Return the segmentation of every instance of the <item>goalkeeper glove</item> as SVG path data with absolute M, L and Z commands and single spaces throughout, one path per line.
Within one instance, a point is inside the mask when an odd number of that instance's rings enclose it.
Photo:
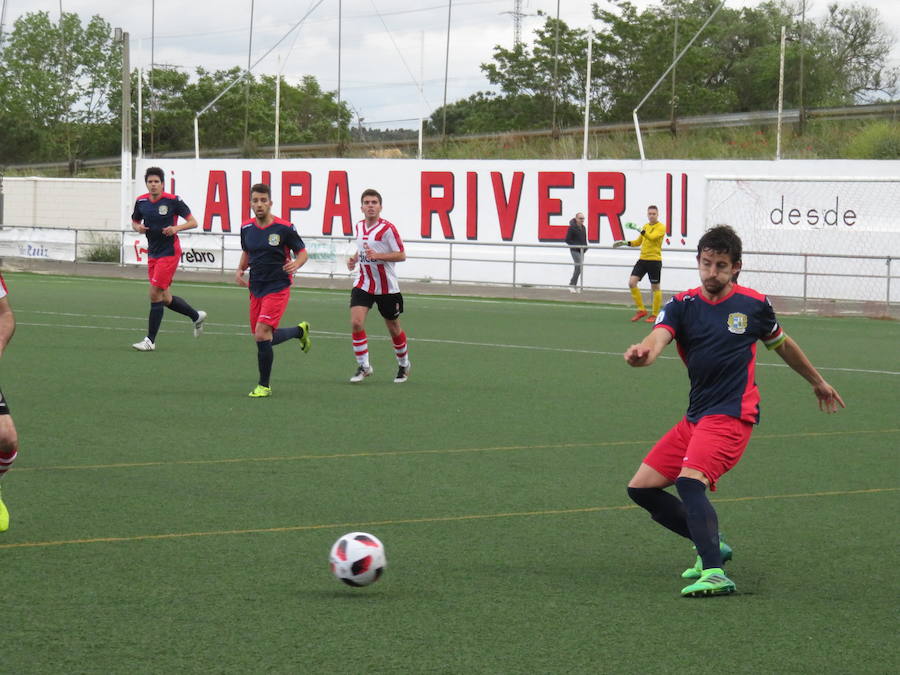
M 623 247 L 628 246 L 628 242 L 623 240 L 618 240 L 613 243 L 613 248 L 619 248 Z
M 638 226 L 635 223 L 631 222 L 625 222 L 625 227 L 632 230 L 637 231 L 639 230 Z

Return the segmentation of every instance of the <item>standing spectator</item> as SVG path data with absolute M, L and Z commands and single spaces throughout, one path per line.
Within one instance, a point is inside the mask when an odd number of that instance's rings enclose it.
M 182 298 L 171 294 L 169 289 L 181 257 L 181 247 L 177 232 L 197 227 L 197 223 L 188 206 L 177 196 L 163 191 L 164 173 L 160 167 L 149 167 L 145 173 L 145 184 L 149 192 L 138 197 L 132 215 L 132 227 L 135 231 L 146 235 L 148 244 L 148 267 L 150 306 L 147 335 L 143 340 L 132 345 L 135 350 L 147 352 L 155 350 L 157 336 L 166 307 L 191 319 L 195 338 L 202 334 L 207 312 L 196 310 Z M 185 220 L 178 225 L 179 216 Z
M 357 251 L 346 260 L 348 269 L 355 272 L 354 283 L 351 291 L 350 310 L 353 348 L 358 367 L 350 382 L 357 383 L 372 375 L 374 371 L 369 362 L 368 346 L 365 322 L 369 311 L 376 302 L 391 337 L 398 366 L 394 383 L 405 383 L 408 379 L 411 366 L 408 354 L 407 337 L 400 324 L 399 317 L 404 307 L 394 267 L 395 263 L 405 261 L 406 255 L 402 240 L 394 225 L 380 217 L 383 205 L 381 196 L 375 189 L 366 189 L 361 196 L 361 208 L 365 217 L 355 225 Z
M 587 249 L 587 240 L 585 224 L 585 217 L 583 213 L 578 213 L 570 220 L 568 229 L 566 234 L 565 241 L 569 248 L 574 264 L 574 271 L 569 283 L 571 293 L 576 293 L 580 290 L 578 287 L 579 277 L 582 277 L 584 256 Z

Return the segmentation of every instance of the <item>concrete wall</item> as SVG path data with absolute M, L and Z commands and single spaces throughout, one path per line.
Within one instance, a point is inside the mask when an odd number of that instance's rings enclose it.
M 129 225 L 129 214 L 120 214 L 120 183 L 119 179 L 35 178 L 4 177 L 3 182 L 4 205 L 1 225 L 10 226 L 43 227 L 113 230 L 120 230 Z

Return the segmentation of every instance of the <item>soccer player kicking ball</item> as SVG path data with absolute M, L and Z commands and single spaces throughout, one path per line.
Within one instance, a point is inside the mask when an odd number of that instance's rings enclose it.
M 754 380 L 756 340 L 760 340 L 811 384 L 821 410 L 832 413 L 846 406 L 837 391 L 823 379 L 794 340 L 784 333 L 766 296 L 735 283 L 741 267 L 742 242 L 732 228 L 724 224 L 708 230 L 698 242 L 697 259 L 701 286 L 678 294 L 666 304 L 649 335 L 625 351 L 624 360 L 633 367 L 649 366 L 674 338 L 688 370 L 691 385 L 688 410 L 685 416 L 654 445 L 628 484 L 628 495 L 661 525 L 693 542 L 698 554 L 695 565 L 684 572 L 681 577 L 695 581 L 681 590 L 682 595 L 696 597 L 733 593 L 737 587 L 724 573 L 723 564 L 732 557 L 732 550 L 719 536 L 717 515 L 705 492 L 716 489 L 717 480 L 738 463 L 749 441 L 753 427 L 759 420 L 759 392 Z M 674 484 L 680 499 L 664 489 Z
M 309 323 L 304 321 L 290 328 L 277 328 L 288 304 L 293 275 L 309 259 L 305 245 L 292 223 L 271 215 L 272 204 L 270 186 L 260 183 L 252 186 L 250 205 L 256 217 L 242 223 L 240 235 L 242 254 L 235 276 L 237 284 L 250 288 L 250 328 L 256 342 L 259 374 L 258 385 L 248 394 L 252 398 L 271 397 L 270 379 L 274 358 L 273 346 L 297 337 L 303 352 L 309 352 L 311 344 Z M 242 275 L 250 268 L 249 285 Z
M 177 232 L 197 227 L 197 223 L 188 206 L 178 196 L 163 192 L 164 172 L 160 167 L 149 167 L 145 173 L 145 183 L 149 193 L 137 197 L 132 215 L 132 227 L 135 231 L 146 235 L 148 244 L 148 267 L 150 306 L 147 335 L 143 340 L 131 346 L 136 350 L 146 352 L 155 351 L 157 336 L 166 307 L 191 319 L 195 338 L 202 334 L 207 313 L 196 310 L 182 298 L 171 294 L 169 289 L 181 257 L 181 248 Z M 178 225 L 179 216 L 185 220 Z
M 350 383 L 359 383 L 374 373 L 369 362 L 367 336 L 365 329 L 366 317 L 373 304 L 377 304 L 392 340 L 398 367 L 393 383 L 403 383 L 407 381 L 411 367 L 408 355 L 407 337 L 400 324 L 399 317 L 403 310 L 403 301 L 394 267 L 395 263 L 405 261 L 406 255 L 401 238 L 394 225 L 380 217 L 382 206 L 382 196 L 373 189 L 366 189 L 361 196 L 361 208 L 366 218 L 356 224 L 356 252 L 346 260 L 348 269 L 356 272 L 350 300 L 352 343 L 358 366 L 356 372 L 350 379 Z

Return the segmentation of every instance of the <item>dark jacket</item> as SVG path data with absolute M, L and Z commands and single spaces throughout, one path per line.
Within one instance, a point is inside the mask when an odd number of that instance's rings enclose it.
M 578 224 L 574 217 L 569 221 L 569 225 L 565 239 L 565 243 L 570 246 L 587 247 L 586 228 L 583 226 Z M 582 248 L 582 252 L 587 249 Z

